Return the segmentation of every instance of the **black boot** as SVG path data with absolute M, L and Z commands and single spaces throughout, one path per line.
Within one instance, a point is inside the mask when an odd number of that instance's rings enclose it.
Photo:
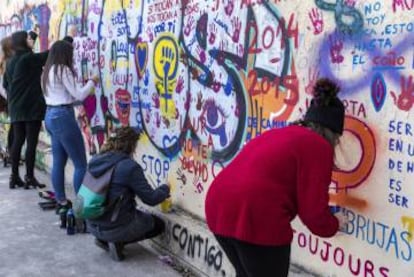
M 29 189 L 30 187 L 31 186 L 35 188 L 39 188 L 41 189 L 46 187 L 46 185 L 44 184 L 39 183 L 35 177 L 28 177 L 26 174 L 25 179 L 25 189 Z
M 122 253 L 124 246 L 124 244 L 120 242 L 114 242 L 116 243 L 111 242 L 113 243 L 108 243 L 109 249 L 109 253 L 112 259 L 116 261 L 120 261 L 124 260 L 125 257 L 123 253 Z
M 9 188 L 11 189 L 15 189 L 17 187 L 21 187 L 25 186 L 25 184 L 23 180 L 18 176 L 20 175 L 11 175 L 10 177 L 9 184 Z
M 95 238 L 95 242 L 94 240 L 95 245 L 107 252 L 109 251 L 109 243 L 103 240 L 102 240 Z

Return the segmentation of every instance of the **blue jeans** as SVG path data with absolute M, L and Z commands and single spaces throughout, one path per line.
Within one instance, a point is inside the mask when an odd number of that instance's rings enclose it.
M 86 171 L 87 163 L 84 143 L 81 132 L 75 118 L 74 110 L 72 106 L 59 106 L 55 107 L 48 107 L 46 111 L 45 120 L 46 128 L 51 137 L 53 162 L 52 169 L 52 183 L 55 193 L 57 202 L 62 202 L 66 200 L 65 189 L 64 185 L 65 179 L 65 168 L 68 157 L 72 160 L 74 167 L 73 185 L 74 187 L 75 193 L 77 193 L 81 185 Z

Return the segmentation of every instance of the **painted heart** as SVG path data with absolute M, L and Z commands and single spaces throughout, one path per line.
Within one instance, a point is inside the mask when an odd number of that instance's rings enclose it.
M 180 149 L 179 141 L 177 137 L 176 136 L 170 137 L 166 135 L 167 136 L 164 136 L 162 141 L 163 145 L 163 149 L 165 150 L 165 155 L 171 159 L 177 155 L 179 153 Z
M 118 118 L 120 122 L 123 126 L 128 126 L 129 124 L 129 120 L 131 101 L 131 96 L 129 92 L 127 90 L 123 89 L 118 89 L 115 93 L 115 97 L 116 105 L 115 105 Z
M 96 111 L 97 105 L 97 100 L 95 95 L 90 95 L 86 97 L 86 98 L 83 102 L 84 107 L 85 111 L 87 117 L 89 122 L 90 122 L 92 118 Z
M 142 78 L 144 75 L 147 64 L 148 56 L 148 44 L 145 42 L 138 42 L 136 46 L 135 57 L 135 61 L 139 78 Z

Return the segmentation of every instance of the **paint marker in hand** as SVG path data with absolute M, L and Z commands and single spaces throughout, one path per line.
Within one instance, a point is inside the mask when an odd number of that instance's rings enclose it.
M 329 206 L 330 212 L 335 215 L 336 214 L 340 212 L 341 207 L 339 206 Z
M 160 203 L 160 208 L 161 212 L 166 213 L 170 212 L 172 208 L 172 201 L 171 197 L 169 197 L 164 200 L 164 201 Z M 157 186 L 151 177 L 152 176 L 148 176 L 148 178 L 153 188 L 157 187 Z

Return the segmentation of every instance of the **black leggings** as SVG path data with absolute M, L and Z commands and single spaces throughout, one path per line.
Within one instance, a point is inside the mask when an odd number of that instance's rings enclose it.
M 231 262 L 235 268 L 237 277 L 284 277 L 288 276 L 290 259 L 290 245 L 276 246 L 265 246 L 252 244 L 231 238 L 228 238 L 217 235 L 215 237 Z
M 13 124 L 10 124 L 10 127 L 8 132 L 7 141 L 7 151 L 9 154 L 10 155 L 12 145 L 13 141 Z
M 22 146 L 26 140 L 26 150 L 25 154 L 26 168 L 26 175 L 30 178 L 34 177 L 34 167 L 35 163 L 36 149 L 38 142 L 38 138 L 41 126 L 41 121 L 24 121 L 22 122 L 16 122 L 12 123 L 13 133 L 13 140 L 11 149 L 10 153 L 12 166 L 12 175 L 18 176 L 19 172 L 19 164 Z

